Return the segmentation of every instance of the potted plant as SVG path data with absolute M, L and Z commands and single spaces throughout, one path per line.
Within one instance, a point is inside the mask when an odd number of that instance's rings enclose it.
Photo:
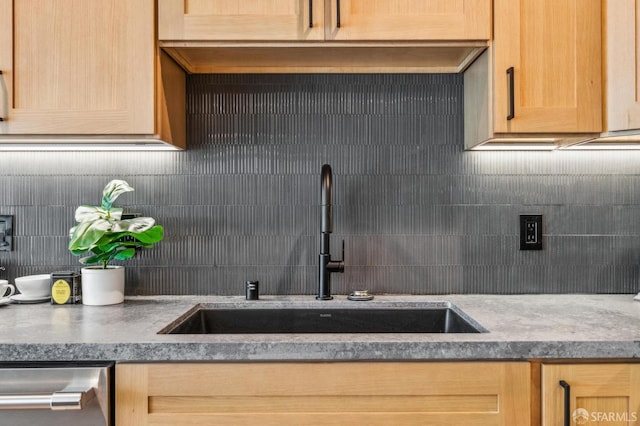
M 83 205 L 77 208 L 74 219 L 79 223 L 70 230 L 70 238 L 69 249 L 73 255 L 82 256 L 80 262 L 85 265 L 97 265 L 82 268 L 82 292 L 83 304 L 92 305 L 109 305 L 124 302 L 124 266 L 109 265 L 112 260 L 124 260 L 132 258 L 138 248 L 149 248 L 163 239 L 163 227 L 155 224 L 155 220 L 150 217 L 139 217 L 128 219 L 122 219 L 123 209 L 112 206 L 114 202 L 121 193 L 135 191 L 128 183 L 122 180 L 112 180 L 104 187 L 101 206 L 91 206 Z

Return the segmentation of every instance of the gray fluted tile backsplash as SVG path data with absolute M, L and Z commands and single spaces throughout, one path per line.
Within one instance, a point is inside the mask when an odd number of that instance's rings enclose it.
M 137 190 L 118 199 L 127 210 L 155 217 L 166 229 L 165 241 L 127 263 L 127 294 L 243 294 L 245 280 L 260 280 L 263 294 L 315 294 L 320 222 L 320 165 L 331 163 L 334 175 L 334 231 L 331 250 L 339 257 L 342 239 L 346 247 L 346 272 L 333 277 L 333 293 L 342 294 L 364 287 L 375 293 L 441 294 L 446 293 L 637 293 L 640 253 L 640 152 L 463 152 L 463 80 L 461 75 L 192 75 L 188 83 L 188 150 L 184 152 L 122 153 L 0 153 L 0 214 L 15 214 L 15 252 L 0 252 L 1 278 L 81 267 L 66 247 L 76 205 L 99 203 L 102 187 L 112 178 L 124 178 Z M 544 214 L 544 251 L 519 251 L 519 214 Z

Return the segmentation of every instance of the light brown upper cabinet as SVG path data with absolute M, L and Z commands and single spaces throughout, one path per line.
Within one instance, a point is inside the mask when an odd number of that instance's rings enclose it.
M 320 40 L 324 39 L 324 5 L 322 0 L 268 0 L 158 0 L 159 40 Z
M 488 40 L 491 34 L 491 24 L 490 3 L 484 0 L 326 0 L 328 12 L 327 40 Z
M 490 38 L 491 17 L 490 1 L 483 0 L 245 0 L 160 0 L 159 5 L 159 40 L 257 40 L 266 41 L 289 40 L 485 40 Z
M 629 147 L 629 143 L 637 147 L 640 141 L 640 4 L 638 0 L 603 0 L 604 26 L 603 30 L 604 56 L 604 91 L 606 95 L 604 105 L 604 130 L 600 138 L 592 140 L 577 148 L 594 148 Z
M 605 27 L 606 57 L 606 87 L 607 91 L 606 106 L 606 131 L 619 131 L 640 129 L 640 70 L 639 66 L 640 32 L 640 5 L 638 0 L 605 0 Z
M 491 0 L 215 0 L 159 0 L 158 16 L 160 46 L 190 73 L 261 73 L 282 72 L 286 73 L 423 72 L 461 72 L 486 48 L 491 37 Z
M 640 364 L 574 364 L 542 365 L 542 426 L 550 426 L 576 424 L 636 425 L 640 423 L 640 368 Z
M 180 69 L 168 58 L 159 56 L 155 38 L 155 0 L 49 0 L 45 2 L 36 0 L 0 0 L 0 82 L 0 143 L 35 140 L 53 142 L 100 139 L 104 143 L 121 143 L 124 138 L 150 142 L 159 139 L 184 147 L 183 124 L 169 123 L 166 103 L 166 96 L 180 92 Z M 168 73 L 174 73 L 171 83 L 164 88 Z
M 471 148 L 481 144 L 521 143 L 535 140 L 553 147 L 592 137 L 602 131 L 601 49 L 601 0 L 494 0 L 494 40 L 486 55 L 471 66 L 465 75 L 465 148 Z

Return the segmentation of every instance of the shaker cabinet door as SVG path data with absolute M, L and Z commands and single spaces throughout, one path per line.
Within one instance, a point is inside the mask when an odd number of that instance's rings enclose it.
M 567 424 L 602 425 L 640 425 L 640 364 L 621 364 L 572 364 L 542 365 L 542 404 L 543 426 L 558 426 Z
M 0 123 L 0 135 L 41 134 L 152 134 L 154 130 L 154 71 L 155 55 L 154 24 L 154 0 L 0 0 L 0 114 L 3 119 Z
M 398 425 L 435 425 L 448 426 L 471 425 L 514 425 L 525 426 L 530 424 L 530 368 L 527 362 L 492 362 L 434 363 L 416 362 L 388 363 L 368 362 L 327 362 L 297 363 L 276 362 L 268 363 L 117 364 L 116 369 L 116 423 L 126 425 L 274 425 L 364 425 L 375 426 Z
M 158 4 L 159 40 L 191 40 L 195 41 L 242 40 L 277 41 L 296 40 L 321 40 L 324 36 L 324 0 L 160 0 Z
M 607 125 L 605 131 L 620 131 L 640 129 L 640 69 L 638 65 L 640 58 L 640 0 L 607 0 L 604 2 L 606 9 L 605 15 L 606 19 L 605 39 L 606 43 L 606 59 Z
M 331 40 L 488 40 L 491 36 L 491 0 L 326 0 L 329 14 L 326 39 Z
M 573 133 L 600 132 L 602 128 L 601 47 L 601 0 L 494 0 L 494 79 L 495 131 L 499 133 Z

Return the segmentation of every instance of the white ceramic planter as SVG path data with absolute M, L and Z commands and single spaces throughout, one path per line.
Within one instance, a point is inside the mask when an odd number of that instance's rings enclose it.
M 120 266 L 109 266 L 106 270 L 99 267 L 87 267 L 81 269 L 82 279 L 82 303 L 85 305 L 92 305 L 96 306 L 118 304 L 124 302 L 124 286 L 125 282 L 124 267 Z

